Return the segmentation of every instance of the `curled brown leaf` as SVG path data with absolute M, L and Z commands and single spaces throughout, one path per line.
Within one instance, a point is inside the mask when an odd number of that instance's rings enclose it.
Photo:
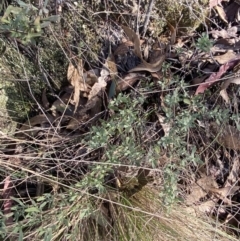
M 70 83 L 74 88 L 74 92 L 73 99 L 75 106 L 75 112 L 77 108 L 78 107 L 80 95 L 80 91 L 87 92 L 91 91 L 90 90 L 90 86 L 84 81 L 83 73 L 83 69 L 82 60 L 78 60 L 76 68 L 72 63 L 69 64 L 67 74 L 67 78 Z
M 163 55 L 159 56 L 158 60 L 154 63 L 148 63 L 145 61 L 129 71 L 129 73 L 141 71 L 146 71 L 151 73 L 158 72 L 160 69 L 161 71 L 162 65 L 166 57 L 164 53 Z
M 142 56 L 140 46 L 140 41 L 139 37 L 133 30 L 126 26 L 122 26 L 123 29 L 126 34 L 130 40 L 132 43 L 133 41 L 134 47 L 134 52 L 136 55 L 137 56 L 141 59 L 142 59 Z

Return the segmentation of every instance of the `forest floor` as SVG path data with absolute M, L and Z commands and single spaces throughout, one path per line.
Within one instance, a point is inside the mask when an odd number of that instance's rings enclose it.
M 30 4 L 20 1 L 3 4 L 0 21 L 0 66 L 1 70 L 0 85 L 0 206 L 0 240 L 157 240 L 238 240 L 240 233 L 240 161 L 239 75 L 240 59 L 240 37 L 239 21 L 240 2 L 236 0 L 185 0 L 179 1 L 171 0 L 113 1 L 109 0 L 80 2 L 71 0 L 51 1 Z

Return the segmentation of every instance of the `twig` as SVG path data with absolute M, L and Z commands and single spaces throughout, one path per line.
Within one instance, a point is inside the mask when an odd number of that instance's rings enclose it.
M 150 17 L 150 13 L 152 12 L 153 5 L 154 7 L 155 0 L 150 0 L 150 4 L 149 2 L 148 8 L 145 19 L 143 26 L 143 37 L 145 36 L 149 22 Z

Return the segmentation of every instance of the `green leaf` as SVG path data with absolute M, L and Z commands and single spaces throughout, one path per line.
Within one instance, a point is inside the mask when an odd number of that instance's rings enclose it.
M 46 21 L 40 24 L 41 29 L 42 28 L 48 27 L 51 23 L 50 21 Z
M 184 103 L 190 105 L 191 103 L 190 99 L 186 98 L 184 98 L 183 101 Z
M 9 5 L 5 12 L 3 17 L 1 19 L 2 23 L 4 19 L 5 20 L 11 13 L 14 14 L 19 14 L 22 10 L 23 9 L 19 7 L 15 7 L 11 5 Z
M 52 229 L 51 228 L 46 231 L 48 232 L 46 232 L 44 237 L 44 241 L 51 241 L 52 237 Z
M 18 3 L 20 7 L 25 8 L 32 8 L 33 10 L 37 10 L 39 9 L 35 7 L 31 4 L 27 4 L 24 2 L 20 0 L 17 0 L 17 4 Z
M 61 21 L 60 20 L 60 15 L 53 15 L 48 17 L 44 19 L 42 20 L 44 21 L 57 22 Z
M 10 198 L 22 206 L 26 206 L 17 198 L 13 197 Z
M 39 212 L 39 209 L 36 207 L 32 207 L 25 209 L 25 212 L 29 213 L 34 212 Z
M 21 228 L 19 231 L 19 236 L 18 241 L 22 241 L 23 239 L 23 233 Z
M 39 202 L 44 201 L 45 200 L 45 196 L 40 196 L 42 197 L 38 197 L 36 201 Z

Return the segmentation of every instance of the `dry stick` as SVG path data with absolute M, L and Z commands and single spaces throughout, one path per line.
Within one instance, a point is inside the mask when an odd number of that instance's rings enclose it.
M 145 36 L 149 22 L 150 16 L 150 14 L 152 11 L 153 6 L 155 2 L 155 0 L 150 0 L 150 4 L 149 2 L 148 8 L 145 19 L 143 27 L 143 37 Z

